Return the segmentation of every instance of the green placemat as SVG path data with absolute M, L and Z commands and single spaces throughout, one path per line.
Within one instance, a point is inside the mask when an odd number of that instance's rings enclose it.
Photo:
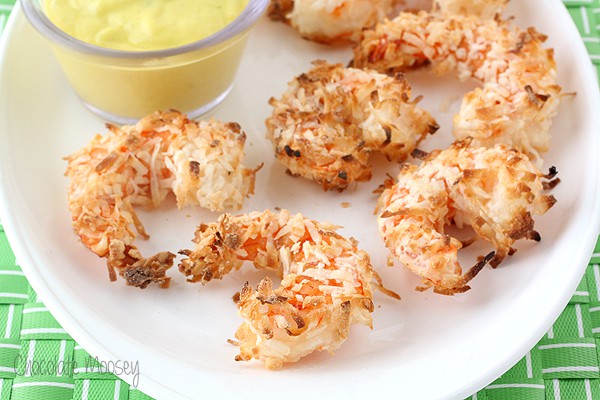
M 113 367 L 90 355 L 69 336 L 40 301 L 17 264 L 3 229 L 0 224 L 0 400 L 54 400 L 87 399 L 141 400 L 152 399 L 112 374 Z M 469 398 L 475 400 L 600 400 L 600 241 L 592 256 L 585 275 L 568 305 L 542 340 L 514 366 L 497 380 Z M 593 62 L 600 73 L 600 26 L 600 0 L 563 0 L 578 27 Z M 2 31 L 15 0 L 0 0 L 0 32 Z M 131 364 L 127 372 L 134 377 L 137 366 Z

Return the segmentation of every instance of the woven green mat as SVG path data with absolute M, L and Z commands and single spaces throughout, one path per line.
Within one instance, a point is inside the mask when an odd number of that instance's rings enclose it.
M 141 400 L 150 398 L 108 371 L 114 371 L 114 366 L 108 365 L 90 355 L 69 336 L 40 301 L 17 264 L 3 229 L 0 224 L 0 400 L 67 400 L 74 399 L 105 400 Z M 600 400 L 600 241 L 592 256 L 585 275 L 568 305 L 541 341 L 511 369 L 494 382 L 468 399 L 477 400 Z M 600 75 L 600 0 L 563 0 L 578 27 L 592 59 Z M 0 0 L 0 33 L 4 26 L 15 0 Z M 135 377 L 136 365 L 130 365 L 128 373 Z

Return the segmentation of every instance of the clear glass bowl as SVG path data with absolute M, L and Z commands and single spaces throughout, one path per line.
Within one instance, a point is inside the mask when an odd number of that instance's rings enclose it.
M 50 42 L 55 55 L 72 87 L 85 106 L 105 119 L 121 124 L 130 123 L 156 110 L 175 109 L 186 113 L 192 118 L 205 114 L 223 101 L 231 89 L 249 33 L 258 21 L 269 4 L 269 0 L 251 0 L 243 11 L 234 21 L 218 32 L 204 39 L 182 46 L 157 51 L 128 51 L 108 49 L 80 41 L 62 31 L 47 18 L 40 0 L 19 0 L 25 16 L 37 31 Z

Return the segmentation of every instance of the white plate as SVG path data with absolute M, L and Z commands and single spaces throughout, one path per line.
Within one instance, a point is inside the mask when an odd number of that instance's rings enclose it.
M 151 288 L 142 291 L 124 286 L 122 282 L 109 283 L 104 263 L 81 245 L 71 229 L 66 197 L 67 185 L 63 157 L 88 142 L 94 133 L 104 131 L 102 122 L 82 107 L 70 90 L 46 44 L 28 25 L 17 8 L 7 27 L 0 50 L 0 188 L 1 216 L 14 251 L 33 287 L 66 330 L 86 349 L 104 359 L 138 361 L 141 374 L 139 388 L 160 399 L 212 397 L 237 394 L 249 400 L 276 393 L 288 398 L 323 397 L 365 397 L 375 393 L 400 398 L 441 399 L 462 398 L 485 386 L 514 364 L 537 342 L 561 311 L 580 280 L 598 232 L 599 155 L 597 112 L 600 108 L 595 75 L 574 25 L 560 0 L 515 0 L 509 9 L 521 26 L 534 25 L 550 36 L 548 46 L 555 47 L 560 81 L 566 92 L 578 92 L 576 97 L 565 97 L 552 129 L 554 138 L 544 166 L 557 165 L 562 183 L 553 191 L 559 201 L 536 225 L 544 240 L 540 244 L 519 242 L 517 254 L 496 270 L 484 269 L 466 294 L 450 297 L 412 291 L 420 281 L 401 267 L 386 268 L 387 253 L 378 236 L 373 211 L 376 198 L 371 192 L 383 179 L 385 171 L 394 172 L 398 167 L 378 160 L 375 179 L 343 193 L 323 193 L 317 185 L 287 176 L 282 166 L 275 162 L 269 143 L 264 139 L 264 120 L 269 113 L 268 97 L 280 94 L 291 77 L 308 68 L 310 59 L 319 58 L 348 62 L 349 50 L 334 50 L 302 40 L 285 25 L 263 20 L 252 37 L 234 90 L 215 116 L 240 122 L 249 135 L 247 151 L 249 165 L 266 162 L 257 179 L 257 193 L 246 203 L 245 211 L 278 206 L 345 226 L 343 233 L 355 236 L 369 253 L 388 286 L 404 296 L 400 303 L 376 292 L 373 330 L 358 325 L 352 328 L 350 338 L 335 355 L 317 353 L 279 371 L 266 371 L 257 362 L 234 363 L 235 348 L 228 343 L 240 321 L 231 297 L 247 279 L 255 285 L 264 274 L 249 267 L 205 287 L 186 283 L 174 267 L 170 275 L 176 277 L 170 290 Z M 153 213 L 140 215 L 153 238 L 141 247 L 145 251 L 189 249 L 196 223 L 215 220 L 218 215 L 191 208 L 178 212 L 172 202 Z M 415 95 L 424 94 L 423 106 L 435 113 L 443 128 L 424 148 L 450 144 L 450 112 L 440 112 L 440 104 L 471 85 L 459 85 L 453 78 L 433 79 L 426 72 L 409 75 Z M 461 259 L 469 265 L 486 246 L 469 249 Z M 350 202 L 351 208 L 342 208 L 341 202 Z M 133 375 L 122 375 L 130 383 Z

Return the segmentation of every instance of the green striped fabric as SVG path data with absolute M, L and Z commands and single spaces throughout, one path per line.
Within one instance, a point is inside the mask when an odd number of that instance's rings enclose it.
M 470 398 L 475 399 L 525 399 L 600 400 L 600 368 L 599 364 L 600 348 L 600 266 L 593 256 L 582 281 L 566 307 L 544 337 L 528 354 L 500 378 Z
M 132 400 L 152 400 L 148 396 L 123 381 L 109 371 L 107 364 L 91 355 L 74 341 L 52 316 L 31 288 L 16 261 L 0 224 L 0 400 L 100 400 L 109 399 Z M 584 277 L 565 309 L 541 341 L 505 374 L 468 399 L 476 400 L 600 400 L 600 238 Z M 592 60 L 600 74 L 600 0 L 563 0 L 571 16 L 576 23 Z M 0 33 L 4 26 L 15 0 L 0 0 Z
M 594 251 L 591 257 L 590 263 L 592 264 L 596 263 L 600 263 L 600 239 L 599 239 L 596 244 L 594 250 Z
M 0 0 L 0 32 L 2 31 L 5 25 L 11 10 L 15 1 L 13 0 Z
M 17 376 L 12 383 L 11 400 L 31 400 L 35 399 L 56 400 L 71 399 L 73 396 L 75 385 L 72 379 L 68 377 L 50 376 L 36 375 L 34 376 Z M 5 380 L 7 384 L 9 380 Z
M 73 399 L 102 400 L 106 399 L 137 400 L 151 399 L 107 370 L 107 364 L 89 354 L 70 337 L 41 302 L 27 281 L 19 267 L 8 243 L 3 229 L 0 225 L 0 325 L 0 400 L 69 400 Z
M 76 381 L 72 399 L 83 400 L 102 400 L 106 399 L 125 400 L 129 399 L 129 386 L 120 380 L 118 379 L 105 380 L 93 379 L 82 379 Z

